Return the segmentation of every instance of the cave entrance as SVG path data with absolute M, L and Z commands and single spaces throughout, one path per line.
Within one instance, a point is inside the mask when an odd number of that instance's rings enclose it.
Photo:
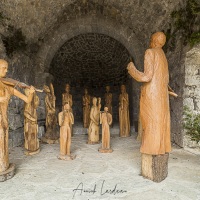
M 82 98 L 84 92 L 84 88 L 87 88 L 91 96 L 101 97 L 102 101 L 102 106 L 101 110 L 103 110 L 104 102 L 105 87 L 108 85 L 111 87 L 111 91 L 113 95 L 113 116 L 114 124 L 118 124 L 118 100 L 120 92 L 120 85 L 125 84 L 127 88 L 127 92 L 129 95 L 130 122 L 132 122 L 133 114 L 133 103 L 131 99 L 132 91 L 132 81 L 129 77 L 126 68 L 131 56 L 127 49 L 117 40 L 107 35 L 95 33 L 87 33 L 78 35 L 65 42 L 56 53 L 53 58 L 48 72 L 55 78 L 53 82 L 55 90 L 55 94 L 57 98 L 56 103 L 59 110 L 61 110 L 62 100 L 62 94 L 64 91 L 66 83 L 70 83 L 70 92 L 73 97 L 73 110 L 75 121 L 75 123 L 83 121 Z

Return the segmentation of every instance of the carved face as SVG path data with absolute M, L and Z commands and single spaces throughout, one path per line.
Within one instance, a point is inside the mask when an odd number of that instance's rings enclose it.
M 164 45 L 166 41 L 166 37 L 164 33 L 162 32 L 158 32 L 154 33 L 151 37 L 150 44 L 150 48 L 155 48 L 157 47 L 162 48 Z
M 70 106 L 67 102 L 64 106 L 64 110 L 69 110 L 70 108 Z
M 0 77 L 5 77 L 7 73 L 8 69 L 8 63 L 6 61 L 2 60 L 0 60 Z
M 45 85 L 43 88 L 45 93 L 50 93 L 50 91 L 49 87 Z
M 110 90 L 110 86 L 106 86 L 106 92 L 109 92 Z
M 104 107 L 104 111 L 107 112 L 108 112 L 108 107 Z
M 97 102 L 97 98 L 95 96 L 93 99 L 93 105 L 95 105 L 96 107 Z
M 68 94 L 70 91 L 70 85 L 68 84 L 66 84 L 65 90 Z
M 88 90 L 87 89 L 83 90 L 85 91 L 85 95 L 89 94 L 88 93 Z
M 121 93 L 125 93 L 126 92 L 126 88 L 125 85 L 121 85 Z

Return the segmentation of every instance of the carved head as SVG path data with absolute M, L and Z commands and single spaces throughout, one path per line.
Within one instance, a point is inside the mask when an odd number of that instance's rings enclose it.
M 64 106 L 64 110 L 69 110 L 70 108 L 69 102 L 68 104 L 67 102 Z
M 43 89 L 45 93 L 50 93 L 50 90 L 48 86 L 46 84 L 45 86 L 44 84 Z
M 166 41 L 166 37 L 164 33 L 162 32 L 158 32 L 154 33 L 151 37 L 150 44 L 150 48 L 155 48 L 157 47 L 162 48 L 164 45 Z
M 125 93 L 126 91 L 126 86 L 125 85 L 121 85 L 121 93 Z
M 88 89 L 86 88 L 84 90 L 86 96 L 88 93 Z
M 68 94 L 70 91 L 70 85 L 68 84 L 66 84 L 65 89 L 65 90 Z
M 97 98 L 95 96 L 93 99 L 93 105 L 96 106 L 97 104 Z
M 109 92 L 110 90 L 110 86 L 106 86 L 106 92 Z
M 108 107 L 105 106 L 104 109 L 105 112 L 108 112 Z
M 0 59 L 0 77 L 5 77 L 7 73 L 8 69 L 8 62 L 2 59 Z

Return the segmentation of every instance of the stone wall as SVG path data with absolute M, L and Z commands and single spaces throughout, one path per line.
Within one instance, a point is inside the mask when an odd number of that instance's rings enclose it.
M 185 79 L 184 96 L 184 100 L 183 102 L 184 106 L 188 106 L 191 111 L 196 113 L 200 113 L 200 44 L 194 47 L 189 51 L 187 52 L 185 62 Z M 184 147 L 189 147 L 193 148 L 198 147 L 200 148 L 200 142 L 198 143 L 194 141 L 191 141 L 190 137 L 184 134 L 184 130 L 183 132 L 184 136 Z

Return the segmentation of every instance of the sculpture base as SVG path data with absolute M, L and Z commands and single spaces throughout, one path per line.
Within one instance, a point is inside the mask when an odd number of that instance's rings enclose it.
M 5 171 L 0 173 L 0 182 L 3 182 L 12 178 L 15 174 L 15 164 L 11 163 L 10 162 L 9 168 Z
M 39 149 L 35 151 L 27 151 L 26 150 L 25 155 L 31 156 L 32 155 L 38 154 L 40 151 L 40 149 Z
M 112 153 L 114 151 L 110 148 L 111 149 L 106 149 L 100 148 L 97 150 L 101 153 Z
M 48 139 L 44 137 L 42 137 L 41 140 L 43 143 L 52 144 L 58 144 L 59 143 L 59 139 Z
M 98 144 L 101 142 L 99 141 L 96 142 L 88 141 L 85 143 L 93 145 Z
M 142 154 L 142 176 L 155 182 L 160 182 L 164 180 L 167 177 L 168 173 L 168 159 L 169 155 L 167 152 L 166 154 L 160 155 L 154 155 Z
M 70 160 L 74 160 L 76 157 L 76 155 L 69 155 L 71 156 L 65 155 L 59 155 L 56 157 L 60 160 L 66 160 L 66 161 Z

